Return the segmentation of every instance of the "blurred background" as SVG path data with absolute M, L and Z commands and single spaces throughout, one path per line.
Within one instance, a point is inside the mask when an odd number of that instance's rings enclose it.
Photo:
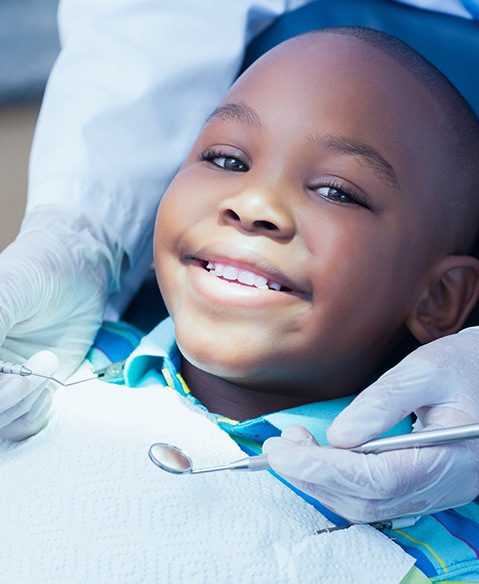
M 26 198 L 28 173 L 28 161 L 34 129 L 47 78 L 59 50 L 56 15 L 58 0 L 0 0 L 0 199 L 1 203 L 0 222 L 0 252 L 16 237 L 24 211 Z

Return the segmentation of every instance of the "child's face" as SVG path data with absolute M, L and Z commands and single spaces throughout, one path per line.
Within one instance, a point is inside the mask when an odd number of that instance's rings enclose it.
M 178 343 L 186 359 L 203 370 L 244 387 L 285 394 L 290 390 L 306 399 L 323 399 L 354 392 L 404 332 L 403 326 L 421 294 L 421 283 L 431 261 L 441 252 L 434 236 L 436 210 L 432 169 L 442 154 L 434 118 L 440 127 L 441 111 L 428 93 L 414 77 L 388 57 L 357 40 L 327 34 L 308 44 L 304 41 L 270 55 L 237 82 L 201 132 L 188 157 L 161 202 L 156 226 L 155 253 L 158 280 L 169 310 L 175 321 Z

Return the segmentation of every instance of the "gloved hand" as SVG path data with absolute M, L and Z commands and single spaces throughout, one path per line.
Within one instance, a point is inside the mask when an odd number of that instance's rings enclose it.
M 108 292 L 113 290 L 117 284 L 122 256 L 121 248 L 112 235 L 107 233 L 104 227 L 97 225 L 86 216 L 79 216 L 69 209 L 55 205 L 46 205 L 32 209 L 24 221 L 18 238 L 0 254 L 0 359 L 20 363 L 41 349 L 53 350 L 59 359 L 58 376 L 64 377 L 72 372 L 83 359 L 101 322 Z
M 364 391 L 337 417 L 328 430 L 328 439 L 333 448 L 320 447 L 306 430 L 299 426 L 291 426 L 283 431 L 282 437 L 268 439 L 263 446 L 272 468 L 300 489 L 308 493 L 339 515 L 353 522 L 370 522 L 431 513 L 470 502 L 479 494 L 479 440 L 438 446 L 365 455 L 344 450 L 361 444 L 383 433 L 414 410 L 418 418 L 413 431 L 435 429 L 479 422 L 479 328 L 475 327 L 430 343 L 416 350 Z
M 49 386 L 49 380 L 34 376 L 23 377 L 15 375 L 0 374 L 0 436 L 12 440 L 22 440 L 38 432 L 46 425 L 52 400 L 52 392 Z M 33 356 L 24 364 L 34 372 L 49 376 L 54 374 L 58 366 L 58 359 L 54 354 L 48 351 L 40 351 Z
M 59 360 L 57 376 L 61 379 L 71 374 L 83 359 L 101 323 L 107 296 L 117 285 L 122 257 L 122 250 L 114 236 L 103 227 L 68 209 L 55 205 L 45 205 L 31 210 L 24 221 L 19 236 L 0 256 L 0 358 L 20 364 L 42 349 L 54 350 Z M 1 435 L 15 439 L 20 439 L 40 429 L 45 421 L 48 408 L 49 392 L 42 392 L 42 382 L 35 378 L 19 378 L 13 375 L 0 375 L 0 421 Z M 8 425 L 14 418 L 25 414 L 11 426 Z M 13 407 L 18 401 L 18 411 Z

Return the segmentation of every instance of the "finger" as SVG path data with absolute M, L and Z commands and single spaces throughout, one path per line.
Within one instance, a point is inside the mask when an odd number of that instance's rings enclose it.
M 333 422 L 327 432 L 328 441 L 334 446 L 342 448 L 351 448 L 380 435 L 394 426 L 412 412 L 423 406 L 436 404 L 448 399 L 448 394 L 455 381 L 449 378 L 454 376 L 454 372 L 441 369 L 440 374 L 437 369 L 431 367 L 428 361 L 416 357 L 412 359 L 407 359 L 386 373 L 378 380 L 359 394 L 352 403 L 341 412 Z
M 0 374 L 0 412 L 3 412 L 11 408 L 21 401 L 31 392 L 44 383 L 43 379 L 35 376 L 23 377 L 18 375 Z M 42 351 L 35 354 L 26 361 L 25 366 L 33 371 L 46 375 L 52 375 L 55 371 L 58 364 L 58 360 L 54 354 L 49 351 Z
M 301 444 L 305 446 L 318 445 L 318 443 L 314 436 L 304 427 L 296 424 L 294 424 L 285 428 L 282 432 L 282 438 L 292 443 Z
M 312 434 L 302 426 L 294 424 L 285 428 L 282 432 L 281 437 L 273 437 L 266 440 L 263 444 L 262 449 L 265 454 L 268 454 L 276 450 L 284 450 L 291 446 L 300 444 L 305 446 L 318 445 L 318 443 Z
M 443 428 L 478 423 L 479 421 L 479 412 L 477 394 L 477 390 L 473 390 L 470 394 L 466 391 L 462 392 L 460 390 L 455 392 L 451 392 L 450 400 L 432 407 L 428 406 L 417 408 L 415 412 L 423 429 L 432 429 L 435 427 Z
M 263 443 L 262 448 L 263 453 L 268 455 L 278 450 L 285 450 L 290 446 L 289 442 L 280 437 L 273 437 L 268 439 Z
M 27 396 L 31 390 L 31 384 L 27 378 L 14 375 L 0 374 L 0 414 L 5 411 L 8 410 Z
M 443 479 L 443 475 L 449 468 L 448 462 L 454 458 L 452 454 L 449 458 L 445 457 L 443 448 L 436 447 L 388 452 L 377 454 L 362 454 L 326 447 L 290 446 L 283 450 L 277 449 L 269 454 L 269 461 L 272 468 L 286 478 L 316 484 L 321 488 L 340 493 L 344 496 L 350 496 L 381 500 L 395 498 L 407 493 L 418 492 Z
M 25 364 L 28 368 L 37 373 L 47 376 L 53 376 L 59 365 L 58 359 L 55 354 L 50 351 L 39 351 L 30 357 Z
M 0 378 L 0 428 L 4 428 L 30 411 L 49 381 L 48 379 L 34 376 L 23 377 L 14 375 L 2 375 Z M 58 359 L 54 354 L 48 351 L 41 351 L 32 356 L 25 365 L 32 370 L 47 376 L 52 375 L 55 371 L 58 364 Z
M 340 515 L 354 521 L 373 521 L 403 516 L 424 514 L 462 505 L 477 497 L 477 447 L 471 442 L 387 452 L 367 455 L 325 447 L 309 447 L 290 445 L 283 450 L 275 450 L 268 457 L 272 468 L 292 484 L 316 498 L 324 505 Z
M 40 394 L 29 411 L 2 428 L 0 428 L 0 436 L 13 441 L 18 441 L 23 440 L 37 433 L 44 428 L 48 420 L 48 416 L 52 402 L 52 392 L 46 387 Z
M 291 480 L 291 484 L 301 491 L 320 501 L 322 505 L 340 517 L 344 518 L 351 523 L 359 524 L 363 523 L 386 522 L 393 519 L 405 516 L 417 516 L 425 513 L 427 510 L 422 508 L 421 501 L 417 502 L 415 497 L 404 496 L 393 500 L 370 500 L 359 497 L 345 496 L 336 492 L 318 488 L 318 485 Z
M 347 496 L 321 487 L 316 484 L 287 478 L 288 482 L 296 488 L 316 499 L 325 507 L 337 515 L 352 523 L 364 523 L 389 520 L 392 516 L 389 513 L 388 502 L 364 499 L 357 497 Z
M 22 379 L 27 385 L 28 390 L 25 396 L 16 403 L 8 408 L 0 412 L 0 428 L 4 428 L 10 424 L 15 420 L 28 413 L 31 409 L 45 388 L 49 380 L 40 380 L 40 382 L 32 383 L 29 378 L 27 379 Z
M 363 523 L 381 521 L 387 521 L 398 517 L 427 515 L 462 505 L 473 499 L 458 499 L 456 503 L 449 504 L 449 500 L 437 496 L 437 493 L 426 492 L 408 493 L 397 497 L 386 499 L 372 499 L 365 497 L 345 495 L 343 493 L 325 488 L 315 483 L 309 483 L 285 477 L 292 485 L 321 502 L 321 504 L 335 513 L 353 523 Z

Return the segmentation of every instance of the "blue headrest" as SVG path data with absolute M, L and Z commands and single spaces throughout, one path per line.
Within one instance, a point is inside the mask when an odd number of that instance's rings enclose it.
M 383 31 L 396 37 L 410 45 L 440 69 L 458 89 L 479 115 L 479 21 L 470 20 L 423 10 L 401 4 L 393 0 L 318 0 L 284 15 L 252 41 L 245 55 L 244 68 L 269 49 L 286 39 L 304 32 L 331 26 L 350 25 L 365 26 Z

